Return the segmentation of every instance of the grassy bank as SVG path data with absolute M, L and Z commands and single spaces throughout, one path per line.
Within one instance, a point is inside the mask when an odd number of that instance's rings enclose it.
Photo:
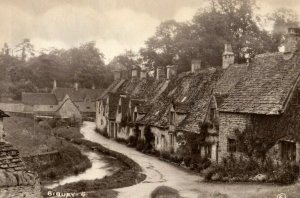
M 4 126 L 6 133 L 6 139 L 14 145 L 20 152 L 21 156 L 29 167 L 31 169 L 39 173 L 42 182 L 60 179 L 61 178 L 67 175 L 76 174 L 85 170 L 92 166 L 87 156 L 83 155 L 80 150 L 80 149 L 63 139 L 58 137 L 61 134 L 63 134 L 71 139 L 80 137 L 79 128 L 77 127 L 58 126 L 46 121 L 35 121 L 31 118 L 17 117 L 11 117 L 4 120 Z M 47 156 L 47 153 L 54 153 L 58 153 L 52 156 Z M 76 137 L 68 136 L 69 133 L 78 135 Z M 38 156 L 41 154 L 46 154 L 42 157 Z

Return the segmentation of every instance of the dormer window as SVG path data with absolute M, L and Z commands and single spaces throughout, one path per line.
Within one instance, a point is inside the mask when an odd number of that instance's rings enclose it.
M 213 121 L 215 119 L 216 109 L 215 108 L 211 108 L 210 111 L 210 121 Z
M 176 112 L 172 111 L 170 113 L 170 125 L 174 125 L 175 123 L 175 113 Z

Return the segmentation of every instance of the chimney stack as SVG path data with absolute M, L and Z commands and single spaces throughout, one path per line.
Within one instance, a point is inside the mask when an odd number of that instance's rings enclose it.
M 229 65 L 234 64 L 234 59 L 235 59 L 231 44 L 225 44 L 225 48 L 222 59 L 222 68 L 224 69 L 228 68 Z
M 55 79 L 53 82 L 53 89 L 54 91 L 57 87 L 57 81 Z
M 142 79 L 147 78 L 147 74 L 146 69 L 142 68 L 141 71 L 140 75 L 140 79 Z
M 177 73 L 177 69 L 175 65 L 168 65 L 167 68 L 167 79 L 169 80 L 175 77 Z
M 137 80 L 139 76 L 139 67 L 137 66 L 133 66 L 132 70 L 131 71 L 131 77 L 133 81 Z
M 299 50 L 300 31 L 300 28 L 288 28 L 288 33 L 286 37 L 285 46 L 285 53 L 293 53 Z
M 165 78 L 165 72 L 163 67 L 157 67 L 156 70 L 156 78 L 157 80 Z
M 195 59 L 191 61 L 191 72 L 194 73 L 200 70 L 201 70 L 201 60 L 197 59 Z
M 75 82 L 74 85 L 75 90 L 78 91 L 78 86 L 79 86 L 78 82 Z

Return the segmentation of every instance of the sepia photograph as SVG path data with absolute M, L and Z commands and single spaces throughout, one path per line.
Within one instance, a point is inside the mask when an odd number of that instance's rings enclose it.
M 300 198 L 300 0 L 0 0 L 0 198 Z

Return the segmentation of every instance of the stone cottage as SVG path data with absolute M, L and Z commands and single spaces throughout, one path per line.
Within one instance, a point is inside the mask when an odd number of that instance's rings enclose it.
M 247 64 L 241 65 L 231 65 L 224 74 L 226 78 L 234 79 L 227 87 L 219 84 L 219 89 L 216 97 L 219 101 L 219 158 L 225 158 L 229 155 L 240 155 L 240 145 L 246 142 L 241 142 L 240 136 L 248 137 L 248 146 L 253 147 L 252 151 L 253 155 L 263 155 L 260 157 L 270 157 L 276 161 L 299 161 L 300 157 L 300 144 L 299 106 L 300 102 L 299 98 L 300 83 L 299 85 L 300 67 L 300 56 L 299 52 L 300 28 L 290 28 L 286 37 L 285 52 L 269 53 L 258 55 Z M 237 74 L 241 77 L 231 78 L 230 75 L 235 76 Z M 256 140 L 251 142 L 253 135 Z

